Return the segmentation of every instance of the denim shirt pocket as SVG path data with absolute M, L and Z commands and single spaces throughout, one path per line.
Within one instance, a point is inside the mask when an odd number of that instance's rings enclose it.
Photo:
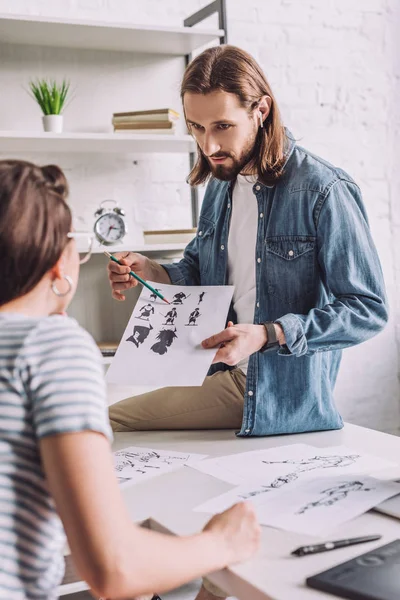
M 198 252 L 199 258 L 199 263 L 200 273 L 203 274 L 207 273 L 208 269 L 209 269 L 215 228 L 214 224 L 203 217 L 200 217 L 199 222 L 197 229 Z
M 276 237 L 269 237 L 265 239 L 267 266 L 267 285 L 268 293 L 276 297 L 287 304 L 296 304 L 303 298 L 314 291 L 316 238 L 312 236 L 278 236 Z

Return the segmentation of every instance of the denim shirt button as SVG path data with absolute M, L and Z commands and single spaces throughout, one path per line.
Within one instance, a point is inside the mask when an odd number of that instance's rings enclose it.
M 199 231 L 198 234 L 200 236 L 202 236 L 203 232 L 201 231 Z
M 261 186 L 260 185 L 256 185 L 255 188 L 258 192 L 261 188 Z
M 225 248 L 225 246 L 223 245 L 221 245 L 221 250 L 224 250 Z
M 227 208 L 230 209 L 231 205 L 232 204 L 228 203 Z
M 246 429 L 245 432 L 246 433 L 250 433 L 250 429 Z
M 288 253 L 288 255 L 292 257 L 294 255 L 294 251 L 292 250 L 291 249 Z
M 256 304 L 257 308 L 259 308 L 260 304 L 258 301 Z
M 261 259 L 259 256 L 257 259 L 257 263 L 261 263 Z
M 263 213 L 260 213 L 259 217 L 262 219 L 264 215 Z
M 251 396 L 249 397 L 253 396 L 253 391 L 249 390 L 248 392 L 248 396 Z

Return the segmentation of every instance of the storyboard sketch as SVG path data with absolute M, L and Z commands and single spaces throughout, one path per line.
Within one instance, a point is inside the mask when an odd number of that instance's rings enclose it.
M 395 466 L 395 463 L 366 454 L 361 454 L 342 446 L 326 448 L 319 448 L 304 444 L 295 444 L 225 456 L 206 460 L 193 467 L 205 473 L 232 484 L 237 485 L 251 483 L 262 484 L 254 486 L 255 490 L 265 490 L 257 493 L 267 493 L 273 490 L 292 485 L 307 478 L 336 475 L 367 473 L 371 474 Z
M 117 478 L 121 486 L 132 484 L 169 472 L 194 463 L 205 458 L 207 455 L 159 450 L 141 447 L 132 446 L 114 453 L 114 466 Z
M 323 535 L 339 525 L 364 513 L 390 497 L 400 493 L 400 483 L 378 479 L 365 475 L 350 475 L 344 476 L 336 475 L 328 477 L 315 477 L 311 479 L 306 479 L 289 489 L 272 493 L 262 491 L 261 494 L 252 494 L 251 486 L 242 486 L 211 500 L 195 508 L 195 512 L 202 512 L 212 514 L 225 510 L 238 501 L 250 499 L 255 508 L 258 520 L 262 524 L 289 531 L 314 535 Z
M 149 283 L 171 303 L 167 304 L 146 288 L 143 288 L 115 355 L 107 372 L 106 378 L 109 383 L 159 386 L 200 386 L 204 381 L 217 349 L 204 349 L 201 345 L 202 341 L 225 328 L 226 319 L 233 293 L 233 286 L 177 286 Z

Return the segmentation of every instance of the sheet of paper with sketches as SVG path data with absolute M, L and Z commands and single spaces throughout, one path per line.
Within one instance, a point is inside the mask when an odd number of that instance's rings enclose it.
M 106 376 L 107 381 L 111 383 L 160 386 L 201 386 L 216 353 L 215 349 L 203 349 L 200 344 L 206 338 L 224 329 L 229 308 L 233 293 L 233 286 L 175 286 L 148 282 L 172 303 L 168 305 L 144 287 L 139 298 Z
M 173 451 L 157 450 L 141 447 L 132 446 L 114 453 L 114 465 L 117 477 L 120 485 L 133 484 L 170 471 L 176 470 L 186 465 L 194 464 L 195 462 L 203 459 L 207 455 Z
M 206 460 L 193 466 L 193 468 L 227 482 L 238 485 L 254 482 L 260 483 L 271 490 L 276 490 L 290 486 L 307 478 L 338 475 L 345 475 L 349 473 L 367 473 L 371 474 L 395 466 L 395 463 L 349 449 L 343 446 L 323 448 L 319 448 L 304 444 L 294 444 L 273 448 L 230 455 Z
M 241 486 L 234 489 L 197 507 L 194 511 L 212 514 L 223 511 L 239 501 L 248 500 L 254 505 L 258 519 L 261 524 L 289 531 L 314 535 L 323 535 L 342 523 L 363 514 L 384 500 L 390 497 L 400 493 L 400 483 L 377 479 L 364 475 L 351 475 L 343 476 L 337 475 L 328 477 L 306 479 L 299 483 L 295 484 L 293 488 L 273 493 L 270 489 L 252 485 Z

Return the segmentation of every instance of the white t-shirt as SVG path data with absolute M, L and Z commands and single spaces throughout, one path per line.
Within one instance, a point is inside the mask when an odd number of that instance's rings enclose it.
M 256 298 L 256 244 L 258 220 L 258 206 L 256 197 L 253 192 L 253 187 L 256 180 L 256 176 L 248 176 L 238 175 L 233 191 L 232 202 L 232 209 L 228 242 L 228 283 L 235 286 L 233 298 L 233 304 L 238 323 L 253 323 Z M 247 375 L 248 358 L 238 362 L 238 367 Z

